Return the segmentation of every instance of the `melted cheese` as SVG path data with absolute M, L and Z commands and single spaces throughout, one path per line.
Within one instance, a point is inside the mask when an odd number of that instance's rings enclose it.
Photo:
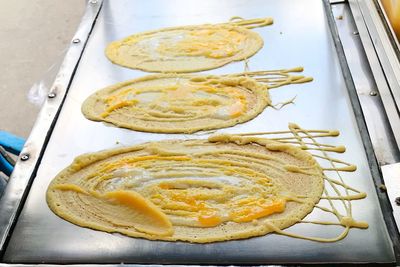
M 270 215 L 276 213 L 282 213 L 285 209 L 286 200 L 282 198 L 278 199 L 274 199 L 270 200 L 263 199 L 259 199 L 249 202 L 245 204 L 240 201 L 241 205 L 235 205 L 234 211 L 230 213 L 230 216 L 234 222 L 248 222 Z
M 147 76 L 108 87 L 95 93 L 85 100 L 82 106 L 82 111 L 85 117 L 92 120 L 110 122 L 117 126 L 141 131 L 171 133 L 191 133 L 202 130 L 209 130 L 227 127 L 253 119 L 268 106 L 274 107 L 269 97 L 269 89 L 293 83 L 309 82 L 313 78 L 288 74 L 293 71 L 302 71 L 302 67 L 293 69 L 240 73 L 239 74 L 215 76 L 209 75 L 184 75 L 168 74 Z
M 241 51 L 241 47 L 246 38 L 245 34 L 229 29 L 225 29 L 207 29 L 188 32 L 190 33 L 184 35 L 183 38 L 179 38 L 178 41 L 171 39 L 161 41 L 156 51 L 163 55 L 174 56 L 201 56 L 218 59 L 221 58 L 232 57 Z
M 166 236 L 173 234 L 173 230 L 172 225 L 167 216 L 152 203 L 143 197 L 139 194 L 133 191 L 125 191 L 121 190 L 117 191 L 106 192 L 103 197 L 109 200 L 128 207 L 136 211 L 141 214 L 144 220 L 141 224 L 142 226 L 139 230 L 153 234 L 157 235 Z M 145 227 L 149 225 L 152 227 Z
M 331 136 L 339 132 L 316 130 L 310 132 L 300 129 L 296 124 L 291 124 L 289 132 L 283 131 L 278 134 L 292 133 L 293 137 L 285 137 L 277 138 L 280 142 L 258 137 L 253 134 L 211 136 L 206 140 L 183 140 L 152 142 L 133 147 L 101 152 L 80 157 L 53 180 L 48 189 L 47 201 L 54 212 L 67 220 L 79 225 L 109 232 L 119 232 L 130 236 L 172 241 L 181 240 L 201 243 L 250 237 L 275 232 L 289 236 L 323 242 L 331 242 L 339 240 L 346 236 L 350 228 L 368 228 L 367 222 L 355 220 L 352 216 L 350 201 L 364 198 L 366 194 L 346 185 L 342 179 L 334 180 L 325 176 L 323 171 L 354 171 L 353 165 L 328 157 L 326 151 L 338 152 L 333 146 L 318 144 L 314 141 L 315 137 Z M 343 227 L 343 232 L 336 237 L 327 239 L 297 235 L 282 230 L 296 223 L 308 223 Z M 307 150 L 306 143 L 299 137 L 299 132 L 303 133 L 324 155 L 319 157 L 330 162 L 332 168 L 323 168 L 317 163 L 312 155 L 288 143 L 292 142 Z M 338 222 L 318 221 L 313 222 L 302 219 L 315 208 L 337 217 Z M 337 196 L 328 196 L 324 187 L 324 182 L 330 184 Z M 335 206 L 336 201 L 344 204 L 345 214 L 341 214 Z M 328 208 L 317 204 L 322 197 L 329 203 Z M 345 190 L 337 190 L 338 186 L 342 186 Z M 338 167 L 334 164 L 341 164 L 346 167 Z M 268 132 L 256 134 L 277 134 Z
M 214 227 L 222 223 L 223 222 L 221 217 L 214 211 L 210 210 L 206 210 L 208 211 L 200 212 L 202 213 L 198 216 L 198 220 L 202 227 Z
M 263 41 L 261 37 L 250 29 L 257 27 L 261 27 L 272 24 L 272 19 L 266 17 L 265 19 L 253 20 L 239 22 L 231 22 L 213 25 L 209 24 L 204 25 L 188 26 L 161 29 L 153 31 L 140 33 L 129 36 L 121 40 L 115 41 L 108 45 L 106 49 L 106 55 L 112 62 L 129 68 L 140 69 L 146 71 L 170 73 L 189 72 L 193 72 L 211 69 L 219 67 L 234 61 L 246 59 L 255 54 L 263 45 Z
M 202 85 L 190 84 L 186 85 L 170 86 L 155 88 L 153 86 L 138 89 L 132 88 L 106 97 L 102 100 L 107 106 L 106 110 L 100 116 L 105 118 L 115 111 L 124 108 L 128 108 L 135 109 L 137 113 L 142 113 L 153 114 L 153 116 L 159 118 L 164 112 L 175 118 L 181 118 L 186 116 L 190 119 L 202 116 L 220 117 L 223 119 L 235 118 L 243 114 L 247 109 L 246 95 L 233 87 L 226 86 L 218 88 L 218 93 L 210 94 L 211 91 L 217 91 L 214 87 Z M 221 116 L 220 111 L 225 108 L 226 112 Z

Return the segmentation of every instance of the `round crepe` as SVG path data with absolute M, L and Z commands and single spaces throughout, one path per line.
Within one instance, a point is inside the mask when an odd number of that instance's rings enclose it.
M 205 25 L 174 27 L 139 33 L 111 43 L 107 47 L 105 53 L 109 60 L 116 64 L 126 67 L 151 72 L 173 72 L 177 73 L 202 71 L 217 68 L 233 61 L 238 61 L 249 58 L 262 48 L 263 44 L 262 38 L 256 33 L 244 27 L 232 24 L 219 24 L 215 25 L 207 24 Z M 273 19 L 268 19 L 264 25 L 271 24 Z
M 272 232 L 277 228 L 284 229 L 298 222 L 313 210 L 314 206 L 320 199 L 323 189 L 323 176 L 322 169 L 310 154 L 294 146 L 265 139 L 225 135 L 211 137 L 207 140 L 179 140 L 155 142 L 83 155 L 75 159 L 73 163 L 56 176 L 49 186 L 47 193 L 47 202 L 52 211 L 61 217 L 75 224 L 108 232 L 116 232 L 135 237 L 140 237 L 154 240 L 183 241 L 202 243 L 245 238 L 262 235 Z
M 170 74 L 160 74 L 147 76 L 117 84 L 98 91 L 87 98 L 82 105 L 82 111 L 86 118 L 91 120 L 108 122 L 117 126 L 146 132 L 169 133 L 191 133 L 202 130 L 218 129 L 231 126 L 251 120 L 264 110 L 270 103 L 267 85 L 248 77 L 222 76 L 201 76 Z

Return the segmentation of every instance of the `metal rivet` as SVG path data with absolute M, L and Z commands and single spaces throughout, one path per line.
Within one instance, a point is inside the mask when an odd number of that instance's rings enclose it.
M 359 32 L 358 31 L 354 31 L 353 34 L 354 35 L 359 35 Z
M 56 96 L 56 94 L 54 93 L 49 93 L 48 96 L 48 98 L 55 98 Z
M 29 158 L 30 157 L 28 153 L 25 153 L 21 155 L 20 158 L 22 161 L 27 161 Z
M 80 43 L 81 40 L 77 38 L 75 40 L 74 38 L 72 42 L 75 44 Z
M 378 94 L 378 92 L 376 91 L 372 91 L 368 94 L 371 96 L 377 96 Z
M 90 0 L 89 3 L 93 4 L 97 4 L 98 1 L 96 0 Z
M 396 197 L 395 200 L 396 205 L 400 206 L 400 197 Z
M 384 184 L 380 184 L 382 185 L 379 185 L 379 189 L 383 192 L 386 192 L 387 190 L 386 186 Z

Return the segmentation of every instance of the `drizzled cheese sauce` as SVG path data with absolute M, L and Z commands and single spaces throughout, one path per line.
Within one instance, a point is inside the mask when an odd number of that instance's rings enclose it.
M 130 68 L 139 69 L 146 71 L 155 72 L 172 73 L 193 72 L 217 68 L 231 62 L 246 59 L 255 54 L 263 45 L 263 40 L 259 35 L 250 29 L 266 26 L 272 24 L 272 18 L 263 18 L 257 19 L 233 21 L 220 24 L 210 24 L 167 28 L 131 35 L 121 40 L 115 41 L 108 45 L 106 49 L 106 55 L 113 63 Z
M 48 202 L 53 211 L 62 217 L 76 224 L 110 232 L 118 232 L 132 236 L 164 240 L 181 240 L 201 243 L 249 237 L 274 232 L 292 237 L 322 242 L 333 242 L 344 238 L 352 228 L 367 229 L 368 223 L 353 219 L 350 202 L 365 198 L 366 194 L 345 184 L 343 178 L 335 179 L 325 176 L 324 171 L 347 172 L 356 170 L 355 166 L 328 156 L 328 152 L 343 153 L 344 149 L 315 142 L 315 138 L 320 137 L 338 136 L 338 131 L 306 130 L 295 124 L 289 124 L 289 131 L 277 132 L 283 135 L 290 133 L 293 137 L 275 137 L 276 142 L 259 135 L 278 134 L 270 132 L 256 133 L 246 133 L 239 135 L 214 135 L 205 140 L 169 141 L 148 143 L 134 147 L 108 151 L 81 157 L 55 179 L 49 187 Z M 337 237 L 325 238 L 303 236 L 283 230 L 296 223 L 339 226 L 344 229 Z M 315 208 L 333 215 L 338 221 L 309 221 L 302 219 Z M 318 150 L 323 154 L 318 158 L 327 160 L 332 166 L 323 168 L 315 160 L 313 155 L 299 148 Z M 336 195 L 329 195 L 322 183 L 335 188 Z M 337 202 L 343 204 L 345 212 L 343 215 L 336 207 Z M 321 198 L 329 202 L 329 206 L 323 206 L 318 203 Z M 300 134 L 304 135 L 311 143 L 305 142 Z M 90 217 L 95 209 L 96 217 Z M 128 223 L 124 218 L 133 218 Z M 337 190 L 340 186 L 345 190 Z
M 140 131 L 172 133 L 191 133 L 202 130 L 209 130 L 227 127 L 250 120 L 259 114 L 267 107 L 272 105 L 269 95 L 269 90 L 275 88 L 286 85 L 313 81 L 312 78 L 299 75 L 293 75 L 292 72 L 300 72 L 303 68 L 295 68 L 272 71 L 249 72 L 218 76 L 184 75 L 170 74 L 146 76 L 138 79 L 121 83 L 96 92 L 85 101 L 82 107 L 83 114 L 89 119 L 113 123 L 114 125 Z

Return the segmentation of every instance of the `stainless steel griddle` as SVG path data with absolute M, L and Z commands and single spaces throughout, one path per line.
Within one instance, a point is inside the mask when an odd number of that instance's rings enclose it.
M 377 189 L 382 184 L 380 166 L 398 162 L 400 155 L 392 129 L 396 119 L 389 118 L 385 108 L 385 101 L 381 98 L 375 69 L 366 53 L 368 49 L 360 38 L 357 10 L 359 2 L 307 0 L 237 0 L 225 1 L 203 0 L 176 0 L 172 1 L 152 0 L 116 0 L 110 1 L 90 0 L 87 11 L 41 113 L 36 126 L 24 149 L 24 161 L 19 161 L 4 197 L 0 201 L 0 260 L 5 266 L 24 263 L 35 264 L 128 264 L 240 264 L 341 263 L 394 263 L 398 254 L 398 235 L 386 193 Z M 230 133 L 286 130 L 289 122 L 294 122 L 306 129 L 339 129 L 341 136 L 329 139 L 328 144 L 346 146 L 347 152 L 336 157 L 357 165 L 358 171 L 344 175 L 349 184 L 367 193 L 367 198 L 353 202 L 353 214 L 356 219 L 366 221 L 371 225 L 367 230 L 353 229 L 345 239 L 332 243 L 322 243 L 291 238 L 275 234 L 243 240 L 206 244 L 152 241 L 96 231 L 76 226 L 58 217 L 50 211 L 45 200 L 45 192 L 51 179 L 80 154 L 153 140 L 203 138 L 208 135 L 154 134 L 125 130 L 85 119 L 80 110 L 82 102 L 96 90 L 118 82 L 147 75 L 145 72 L 123 68 L 113 64 L 103 55 L 107 43 L 134 33 L 170 26 L 226 22 L 233 16 L 252 18 L 271 16 L 275 19 L 272 26 L 254 29 L 264 38 L 265 45 L 249 62 L 250 70 L 280 69 L 301 66 L 305 68 L 304 75 L 315 77 L 312 83 L 286 86 L 270 92 L 273 102 L 277 103 L 297 96 L 295 103 L 278 111 L 268 107 L 261 115 L 249 122 L 220 131 Z M 296 233 L 328 237 L 337 233 L 327 228 L 320 228 L 315 232 L 306 226 L 294 226 L 288 229 Z M 243 61 L 205 72 L 215 74 L 229 74 L 243 71 Z M 318 219 L 318 212 L 312 212 L 309 219 Z M 393 176 L 396 171 L 385 171 Z

